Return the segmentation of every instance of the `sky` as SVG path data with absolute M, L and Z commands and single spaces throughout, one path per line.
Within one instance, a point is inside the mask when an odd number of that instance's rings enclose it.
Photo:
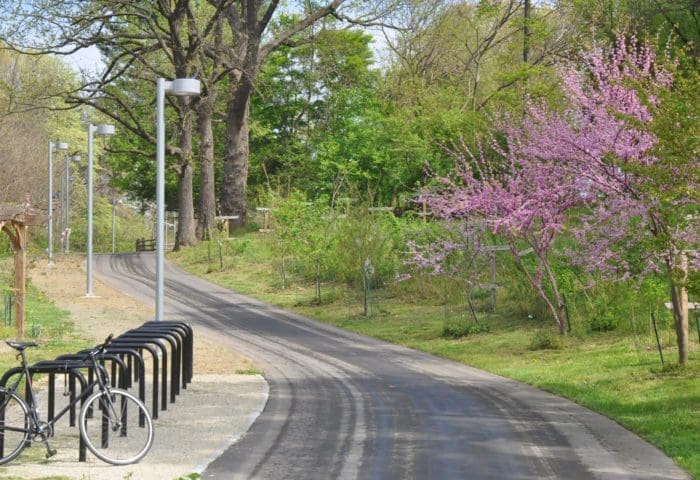
M 70 55 L 63 57 L 73 69 L 78 72 L 85 71 L 93 72 L 99 69 L 102 65 L 100 53 L 96 46 L 91 46 L 91 47 L 80 50 Z
M 81 72 L 98 73 L 103 65 L 99 49 L 95 46 L 82 49 L 70 55 L 62 57 L 77 73 Z M 373 41 L 370 46 L 374 52 L 376 65 L 379 66 L 387 62 L 388 50 L 386 44 L 386 39 L 382 33 L 378 28 L 371 28 L 364 30 L 373 37 Z

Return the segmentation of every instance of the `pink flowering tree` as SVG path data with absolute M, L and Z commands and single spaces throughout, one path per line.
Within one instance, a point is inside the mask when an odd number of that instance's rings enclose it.
M 567 120 L 569 127 L 562 135 L 557 135 L 558 150 L 531 141 L 529 154 L 533 156 L 558 156 L 567 169 L 591 182 L 591 210 L 581 218 L 581 226 L 573 230 L 580 246 L 578 261 L 589 269 L 604 272 L 614 279 L 642 278 L 652 273 L 662 273 L 668 278 L 680 363 L 685 364 L 688 358 L 688 272 L 698 269 L 699 191 L 698 131 L 697 82 L 675 75 L 676 65 L 667 58 L 659 58 L 648 44 L 639 45 L 633 36 L 628 42 L 620 36 L 609 53 L 597 48 L 586 55 L 583 69 L 569 69 L 562 75 L 567 96 L 573 107 Z M 544 115 L 536 123 L 541 132 L 549 128 L 562 116 Z
M 404 263 L 421 274 L 453 280 L 461 286 L 466 297 L 472 319 L 478 323 L 475 307 L 473 301 L 473 293 L 479 282 L 485 268 L 480 259 L 483 228 L 464 222 L 450 222 L 445 225 L 441 225 L 434 229 L 423 231 L 421 237 L 406 241 L 407 249 L 407 256 Z M 404 280 L 411 278 L 411 274 L 405 274 L 397 279 Z
M 659 59 L 648 45 L 637 46 L 633 37 L 628 44 L 621 36 L 609 52 L 598 48 L 584 55 L 581 64 L 567 63 L 560 72 L 568 107 L 563 111 L 552 110 L 545 105 L 529 104 L 522 121 L 501 127 L 506 139 L 504 148 L 494 141 L 489 142 L 498 159 L 487 159 L 481 150 L 475 155 L 462 145 L 456 154 L 458 160 L 454 177 L 444 180 L 445 187 L 439 196 L 432 197 L 431 206 L 436 215 L 454 220 L 479 219 L 507 241 L 531 284 L 545 301 L 561 332 L 565 333 L 564 305 L 550 263 L 553 243 L 557 235 L 570 226 L 578 243 L 578 260 L 587 267 L 623 279 L 662 271 L 668 276 L 679 348 L 679 363 L 687 362 L 688 318 L 686 289 L 688 272 L 698 261 L 694 249 L 698 243 L 698 164 L 697 149 L 666 156 L 669 141 L 660 141 L 654 117 L 669 120 L 675 109 L 664 106 L 663 101 L 674 96 L 673 64 L 666 59 Z M 534 268 L 528 268 L 519 249 L 524 243 L 530 246 L 536 259 Z M 696 117 L 677 119 L 678 137 L 684 125 L 697 125 Z
M 567 333 L 565 306 L 551 264 L 553 242 L 565 226 L 568 210 L 586 200 L 583 193 L 590 187 L 584 180 L 576 177 L 554 160 L 539 159 L 535 161 L 520 154 L 522 146 L 510 135 L 507 148 L 502 150 L 494 141 L 491 145 L 500 158 L 499 162 L 489 161 L 482 152 L 474 156 L 463 144 L 456 154 L 456 173 L 451 179 L 443 179 L 444 187 L 439 195 L 429 197 L 432 211 L 437 217 L 452 221 L 483 225 L 503 239 L 531 285 L 545 302 L 562 335 Z M 433 259 L 440 259 L 439 255 L 434 254 Z M 530 260 L 529 255 L 534 255 L 534 262 Z

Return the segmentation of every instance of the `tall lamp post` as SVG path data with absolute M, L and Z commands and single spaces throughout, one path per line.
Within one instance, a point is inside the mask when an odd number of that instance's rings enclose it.
M 185 78 L 169 81 L 163 78 L 158 78 L 157 83 L 157 160 L 156 191 L 157 214 L 156 225 L 156 310 L 155 321 L 163 321 L 164 275 L 164 223 L 165 205 L 164 201 L 165 139 L 164 104 L 166 94 L 188 97 L 200 95 L 200 80 Z
M 81 158 L 80 155 L 73 155 L 66 158 L 65 169 L 65 201 L 64 236 L 65 234 L 64 243 L 64 249 L 65 253 L 70 253 L 70 181 L 70 162 L 79 162 Z
M 53 149 L 60 150 L 68 150 L 68 144 L 64 142 L 55 142 L 49 141 L 48 144 L 48 225 L 47 252 L 49 265 L 52 265 L 53 241 Z
M 87 280 L 86 297 L 94 297 L 92 289 L 93 231 L 93 138 L 93 134 L 105 136 L 115 134 L 115 126 L 106 124 L 95 126 L 90 123 L 88 125 L 88 154 L 87 177 L 87 250 Z

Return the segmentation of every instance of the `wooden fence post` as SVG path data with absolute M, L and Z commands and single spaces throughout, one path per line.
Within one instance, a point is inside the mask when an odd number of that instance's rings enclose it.
M 14 300 L 16 327 L 20 336 L 24 337 L 25 303 L 26 262 L 26 226 L 14 224 L 16 235 L 17 235 L 14 256 L 15 279 Z

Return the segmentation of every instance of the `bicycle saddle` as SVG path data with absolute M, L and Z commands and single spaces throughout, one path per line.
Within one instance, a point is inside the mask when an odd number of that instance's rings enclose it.
M 35 342 L 24 342 L 10 341 L 6 341 L 6 344 L 12 348 L 21 352 L 27 348 L 30 347 L 38 347 L 39 345 Z

